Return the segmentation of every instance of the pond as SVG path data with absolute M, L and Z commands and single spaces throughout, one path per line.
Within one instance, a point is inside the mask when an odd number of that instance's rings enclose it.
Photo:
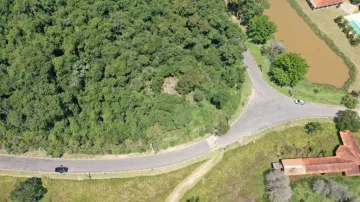
M 275 34 L 275 38 L 282 41 L 287 47 L 289 51 L 299 53 L 304 58 L 305 58 L 310 67 L 308 72 L 305 77 L 308 80 L 315 83 L 325 84 L 329 84 L 339 88 L 343 86 L 345 82 L 349 79 L 349 72 L 348 68 L 340 57 L 333 52 L 322 39 L 319 38 L 315 33 L 303 20 L 291 6 L 287 0 L 269 0 L 271 8 L 265 11 L 265 14 L 269 16 L 270 20 L 276 23 L 278 31 Z

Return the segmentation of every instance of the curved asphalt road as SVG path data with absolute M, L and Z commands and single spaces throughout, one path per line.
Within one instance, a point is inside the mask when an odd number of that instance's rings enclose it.
M 248 66 L 247 70 L 251 79 L 253 91 L 247 107 L 242 115 L 232 126 L 229 132 L 224 136 L 220 137 L 216 140 L 216 144 L 220 147 L 228 145 L 238 140 L 242 137 L 251 135 L 265 128 L 284 122 L 301 118 L 322 117 L 333 117 L 337 111 L 344 108 L 308 103 L 301 105 L 295 105 L 292 99 L 278 93 L 265 82 L 257 66 L 249 52 L 244 52 L 244 63 Z M 54 168 L 60 165 L 69 166 L 69 173 L 78 173 L 113 172 L 142 170 L 162 167 L 175 164 L 198 157 L 211 151 L 208 141 L 204 140 L 187 147 L 170 152 L 159 154 L 145 156 L 116 159 L 98 159 L 88 160 L 54 159 L 21 157 L 0 155 L 0 170 L 34 171 L 43 172 L 54 172 Z

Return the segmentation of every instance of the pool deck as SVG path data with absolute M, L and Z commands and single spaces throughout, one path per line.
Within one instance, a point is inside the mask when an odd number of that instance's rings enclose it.
M 345 19 L 349 21 L 349 25 L 354 28 L 355 32 L 359 35 L 360 35 L 360 13 L 356 13 L 356 14 L 349 15 L 344 17 Z

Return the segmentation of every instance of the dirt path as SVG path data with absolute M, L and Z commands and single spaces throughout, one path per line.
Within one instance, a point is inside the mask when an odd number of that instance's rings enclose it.
M 167 198 L 165 202 L 176 202 L 180 201 L 187 191 L 191 189 L 209 172 L 222 158 L 224 153 L 223 149 L 220 149 L 220 151 L 216 152 L 211 159 L 206 162 L 198 168 L 190 175 L 185 179 L 177 185 Z

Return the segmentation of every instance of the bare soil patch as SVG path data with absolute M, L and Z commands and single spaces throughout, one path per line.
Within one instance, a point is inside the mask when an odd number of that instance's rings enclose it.
M 176 88 L 176 87 L 178 83 L 178 79 L 175 77 L 168 77 L 164 79 L 164 82 L 162 86 L 162 92 L 167 94 L 174 95 L 178 95 L 178 93 L 175 88 Z

